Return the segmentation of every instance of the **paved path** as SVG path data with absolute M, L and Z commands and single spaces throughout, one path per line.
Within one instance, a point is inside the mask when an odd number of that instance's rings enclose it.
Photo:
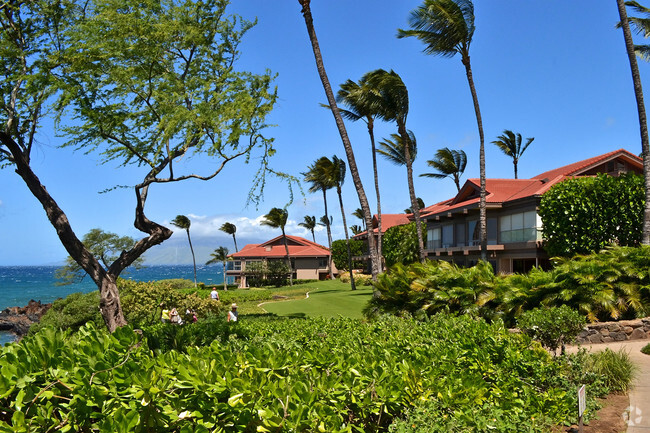
M 650 433 L 650 355 L 646 355 L 640 352 L 641 348 L 650 343 L 650 340 L 636 340 L 630 341 L 610 343 L 586 345 L 581 346 L 591 351 L 599 351 L 608 348 L 615 351 L 623 349 L 629 352 L 630 359 L 640 368 L 635 381 L 629 393 L 630 404 L 627 433 Z M 566 349 L 573 351 L 577 350 L 576 345 Z

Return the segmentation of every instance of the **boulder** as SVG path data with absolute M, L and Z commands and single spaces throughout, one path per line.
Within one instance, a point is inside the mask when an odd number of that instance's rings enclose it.
M 52 304 L 42 304 L 40 301 L 30 300 L 28 304 L 24 307 L 10 307 L 0 312 L 0 330 L 5 331 L 9 331 L 20 337 L 26 334 L 32 324 L 38 322 L 43 315 L 50 308 Z
M 629 337 L 632 340 L 643 339 L 647 339 L 648 337 L 645 331 L 641 328 L 635 328 Z

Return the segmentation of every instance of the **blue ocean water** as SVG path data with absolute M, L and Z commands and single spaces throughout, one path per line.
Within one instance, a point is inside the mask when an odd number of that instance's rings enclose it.
M 0 310 L 14 306 L 25 306 L 31 299 L 44 303 L 48 303 L 76 292 L 89 292 L 98 289 L 93 281 L 87 276 L 82 282 L 64 286 L 56 286 L 57 281 L 55 277 L 57 266 L 0 266 Z M 153 281 L 180 278 L 194 281 L 193 265 L 158 265 L 156 266 L 146 266 L 139 269 L 129 269 L 121 274 L 121 278 L 139 281 Z M 207 285 L 217 285 L 223 283 L 222 264 L 208 266 L 197 266 L 197 282 L 203 282 Z M 12 335 L 0 331 L 0 345 L 13 340 Z

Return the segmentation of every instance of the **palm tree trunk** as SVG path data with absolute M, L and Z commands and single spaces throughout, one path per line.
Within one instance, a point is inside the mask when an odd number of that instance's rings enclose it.
M 514 179 L 518 179 L 518 163 L 517 159 L 513 159 L 514 171 Z
M 287 260 L 287 265 L 290 271 L 289 277 L 290 281 L 290 286 L 293 286 L 293 266 L 292 268 L 291 263 L 290 256 L 288 246 L 286 235 L 284 229 L 284 227 L 282 227 L 282 232 L 286 254 Z
M 332 258 L 332 252 L 331 254 L 332 246 L 332 239 L 331 230 L 326 197 L 326 191 L 327 190 L 323 189 L 324 203 L 324 208 L 326 223 L 326 227 L 328 239 L 328 245 L 330 253 L 328 259 L 328 269 L 330 280 L 334 279 L 333 275 Z
M 315 234 L 314 229 L 311 229 L 312 236 L 314 244 L 315 242 L 316 244 L 315 239 Z
M 223 267 L 222 271 L 223 273 L 224 287 L 224 291 L 227 291 L 227 283 L 226 266 L 226 260 L 225 260 L 221 263 L 223 263 Z
M 298 0 L 302 7 L 302 12 L 306 25 L 313 51 L 318 72 L 331 110 L 344 146 L 349 168 L 359 199 L 360 204 L 363 211 L 367 228 L 372 226 L 371 214 L 369 204 L 361 180 L 356 163 L 353 151 L 342 117 L 340 113 L 328 78 L 325 69 L 315 30 L 313 23 L 313 19 L 310 8 L 310 0 Z M 372 279 L 376 281 L 379 268 L 379 264 L 374 237 L 369 236 L 369 247 L 371 259 L 371 267 Z
M 424 263 L 426 259 L 423 238 L 422 225 L 420 215 L 419 203 L 418 203 L 414 188 L 412 162 L 410 151 L 410 138 L 407 133 L 405 125 L 399 124 L 398 129 L 404 145 L 407 172 L 408 184 L 412 212 L 414 216 L 416 224 L 416 229 L 418 240 L 418 245 L 420 261 Z
M 466 74 L 473 100 L 480 140 L 480 189 L 479 212 L 480 236 L 480 241 L 481 259 L 487 261 L 487 228 L 486 205 L 486 184 L 485 161 L 484 138 L 482 119 L 476 90 L 473 79 L 469 55 L 463 55 L 462 62 L 466 69 Z
M 338 195 L 345 235 L 348 259 L 348 264 L 350 276 L 351 290 L 356 290 L 356 288 L 353 271 L 352 260 L 349 237 L 344 208 L 342 197 L 341 187 L 337 185 L 337 193 Z
M 234 233 L 233 234 L 233 238 L 234 244 L 236 251 L 237 253 L 238 251 L 237 243 L 236 241 L 236 237 Z
M 195 288 L 197 287 L 197 275 L 196 268 L 195 253 L 194 253 L 192 244 L 190 236 L 189 229 L 187 231 L 188 239 L 192 255 L 193 259 L 194 280 Z
M 645 203 L 643 224 L 642 245 L 650 245 L 650 147 L 648 135 L 647 120 L 645 109 L 642 86 L 631 33 L 625 7 L 624 0 L 617 0 L 617 3 L 628 57 L 633 81 L 639 120 L 642 148 L 644 177 L 645 197 Z
M 384 266 L 384 262 L 382 250 L 382 226 L 381 205 L 380 192 L 378 180 L 378 175 L 375 140 L 374 135 L 374 121 L 372 117 L 368 117 L 368 121 L 367 125 L 369 134 L 370 135 L 372 155 L 374 180 L 377 200 L 377 215 L 378 219 L 377 246 L 377 252 L 379 263 L 379 271 L 383 273 Z M 366 226 L 366 230 L 369 237 L 372 236 L 372 225 L 370 226 Z

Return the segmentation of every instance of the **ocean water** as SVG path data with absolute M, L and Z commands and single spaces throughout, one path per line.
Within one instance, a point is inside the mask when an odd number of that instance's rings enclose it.
M 55 266 L 0 266 L 0 310 L 14 306 L 25 306 L 31 299 L 44 303 L 48 303 L 76 292 L 88 292 L 97 290 L 96 284 L 87 276 L 81 282 L 64 286 L 56 286 L 55 272 L 59 268 Z M 139 281 L 153 281 L 180 278 L 194 281 L 193 265 L 158 265 L 156 266 L 146 266 L 139 269 L 129 269 L 121 274 L 121 278 Z M 223 283 L 222 264 L 207 266 L 197 266 L 197 281 L 210 285 L 218 285 Z M 5 332 L 0 332 L 0 345 L 13 340 L 13 336 Z

